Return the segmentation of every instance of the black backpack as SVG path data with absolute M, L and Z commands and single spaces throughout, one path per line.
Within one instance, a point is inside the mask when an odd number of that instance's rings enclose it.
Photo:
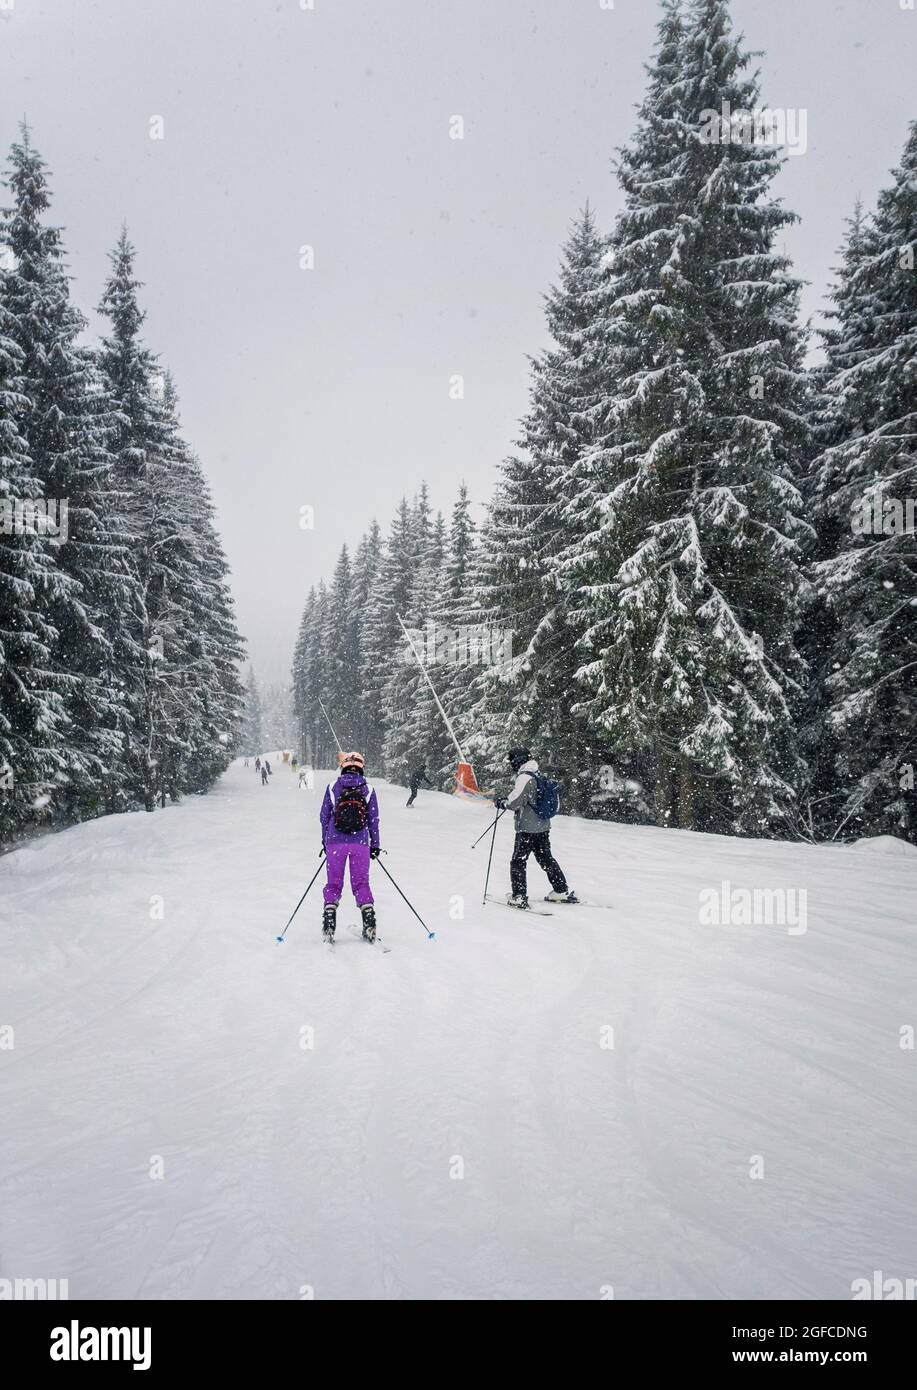
M 359 786 L 342 788 L 335 805 L 333 819 L 335 827 L 340 832 L 350 834 L 365 830 L 368 824 L 368 807 L 364 791 Z
M 549 820 L 559 812 L 560 804 L 560 786 L 557 781 L 550 779 L 539 773 L 532 773 L 535 789 L 535 796 L 531 804 L 536 815 L 543 819 Z

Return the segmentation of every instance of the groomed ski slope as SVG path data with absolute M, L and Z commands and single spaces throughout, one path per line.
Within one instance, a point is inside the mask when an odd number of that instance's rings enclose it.
M 408 812 L 403 789 L 379 783 L 385 862 L 438 934 L 430 943 L 381 873 L 373 871 L 385 956 L 342 931 L 334 956 L 320 943 L 318 884 L 280 947 L 274 941 L 317 862 L 320 791 L 298 791 L 289 768 L 277 765 L 270 788 L 237 763 L 211 794 L 162 812 L 111 817 L 36 841 L 0 861 L 0 1025 L 13 1025 L 15 1047 L 0 1050 L 0 1277 L 68 1278 L 70 1298 L 273 1298 L 360 1299 L 572 1299 L 623 1298 L 848 1298 L 855 1278 L 917 1276 L 917 1053 L 900 1048 L 899 1029 L 917 1024 L 916 855 L 871 848 L 811 848 L 558 818 L 553 837 L 557 855 L 580 896 L 605 907 L 557 908 L 550 919 L 479 904 L 488 844 L 470 850 L 489 809 L 424 791 Z M 698 893 L 726 879 L 735 886 L 806 887 L 809 929 L 698 924 Z M 498 833 L 493 886 L 505 892 L 511 830 Z M 464 898 L 464 920 L 450 920 L 454 894 Z M 531 895 L 547 886 L 532 864 Z M 340 924 L 358 920 L 346 896 Z

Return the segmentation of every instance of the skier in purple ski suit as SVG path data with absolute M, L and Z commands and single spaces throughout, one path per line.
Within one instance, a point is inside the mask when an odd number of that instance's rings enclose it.
M 343 889 L 345 869 L 349 861 L 351 887 L 363 919 L 363 936 L 372 942 L 375 938 L 376 926 L 373 895 L 369 883 L 370 860 L 379 856 L 379 816 L 376 792 L 368 786 L 364 774 L 364 757 L 356 752 L 341 754 L 341 772 L 334 784 L 326 787 L 320 814 L 323 846 L 327 857 L 327 880 L 324 890 L 323 934 L 332 938 L 336 927 L 336 911 Z

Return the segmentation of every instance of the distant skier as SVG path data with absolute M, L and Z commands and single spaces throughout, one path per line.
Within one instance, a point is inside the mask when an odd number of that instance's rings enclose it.
M 294 753 L 291 760 L 291 767 L 294 772 L 296 771 L 298 764 L 298 759 Z
M 323 846 L 327 857 L 327 880 L 324 890 L 323 935 L 332 939 L 336 926 L 336 912 L 343 888 L 345 868 L 349 862 L 351 888 L 363 919 L 363 938 L 371 942 L 375 940 L 376 928 L 374 901 L 369 882 L 369 861 L 379 855 L 379 816 L 376 792 L 365 782 L 363 754 L 351 752 L 340 756 L 340 773 L 334 784 L 326 787 L 320 814 Z
M 269 760 L 265 759 L 264 763 L 268 776 L 272 775 L 272 770 L 271 765 Z
M 500 810 L 513 810 L 516 831 L 514 848 L 510 865 L 511 893 L 507 900 L 512 907 L 528 909 L 526 866 L 529 854 L 534 853 L 537 862 L 548 876 L 552 891 L 545 896 L 547 901 L 575 903 L 579 900 L 569 888 L 563 872 L 552 853 L 550 843 L 550 817 L 557 811 L 557 799 L 553 798 L 553 810 L 543 797 L 551 789 L 539 772 L 538 765 L 527 748 L 515 747 L 509 750 L 507 758 L 516 776 L 515 785 L 507 798 L 497 798 L 494 803 Z
M 244 761 L 244 767 L 248 769 L 249 763 L 249 758 L 245 756 Z
M 262 766 L 260 756 L 256 757 L 254 766 L 256 771 L 260 771 Z
M 266 763 L 260 770 L 262 785 L 268 785 L 268 769 Z
M 409 778 L 410 792 L 410 796 L 406 804 L 409 809 L 412 806 L 417 796 L 420 785 L 424 783 L 428 788 L 432 788 L 433 784 L 427 778 L 425 766 L 421 766 L 412 773 Z

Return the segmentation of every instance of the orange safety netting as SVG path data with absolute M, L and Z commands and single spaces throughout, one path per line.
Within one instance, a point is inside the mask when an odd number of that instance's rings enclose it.
M 477 796 L 481 796 L 471 764 L 466 762 L 458 762 L 455 778 L 455 794 L 465 794 Z

